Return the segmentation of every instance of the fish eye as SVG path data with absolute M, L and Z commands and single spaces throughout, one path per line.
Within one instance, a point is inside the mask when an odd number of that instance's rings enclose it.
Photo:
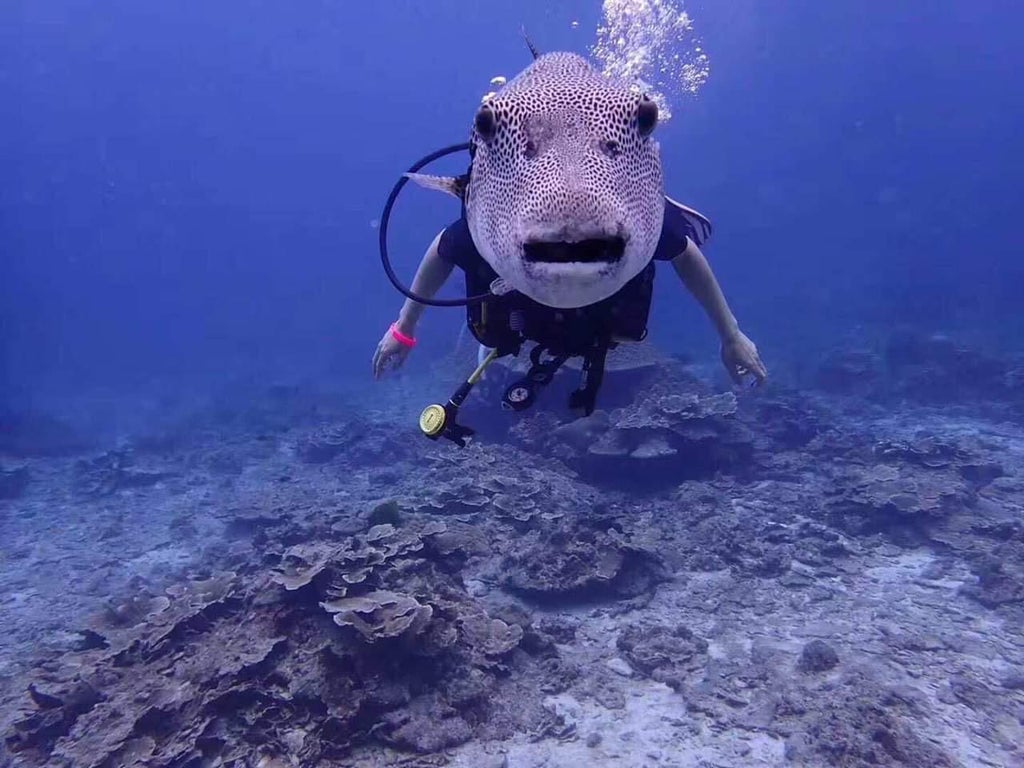
M 613 139 L 601 142 L 601 148 L 606 155 L 613 158 L 618 157 L 621 153 L 621 146 L 619 142 Z
M 489 105 L 485 104 L 478 109 L 474 121 L 475 129 L 482 139 L 489 142 L 495 136 L 497 129 L 497 119 L 493 108 Z
M 641 98 L 637 108 L 637 112 L 636 116 L 639 133 L 644 137 L 649 136 L 653 131 L 657 124 L 658 118 L 658 105 L 645 93 Z

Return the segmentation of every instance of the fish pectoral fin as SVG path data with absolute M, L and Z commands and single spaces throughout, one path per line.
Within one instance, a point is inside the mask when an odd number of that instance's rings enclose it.
M 414 173 L 406 173 L 404 176 L 424 188 L 443 192 L 454 196 L 460 199 L 464 198 L 466 189 L 468 185 L 468 176 L 453 177 Z

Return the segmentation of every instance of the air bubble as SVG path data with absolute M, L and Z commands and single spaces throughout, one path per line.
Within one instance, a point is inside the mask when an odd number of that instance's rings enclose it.
M 709 77 L 709 60 L 693 30 L 693 23 L 680 0 L 604 0 L 602 7 L 603 17 L 595 44 L 591 46 L 590 54 L 601 64 L 604 75 L 643 82 L 659 107 L 661 121 L 671 118 L 670 98 L 676 99 L 697 93 Z

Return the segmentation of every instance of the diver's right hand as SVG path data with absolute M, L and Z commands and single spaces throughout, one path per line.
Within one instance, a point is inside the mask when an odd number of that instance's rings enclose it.
M 722 340 L 721 349 L 721 358 L 729 374 L 737 384 L 742 384 L 751 376 L 750 385 L 759 386 L 765 382 L 768 374 L 767 369 L 760 357 L 756 346 L 753 341 L 736 328 L 733 334 Z
M 375 379 L 380 379 L 385 372 L 399 368 L 404 362 L 413 347 L 408 344 L 403 343 L 396 338 L 392 330 L 394 326 L 390 326 L 378 344 L 373 357 L 372 366 L 373 375 Z

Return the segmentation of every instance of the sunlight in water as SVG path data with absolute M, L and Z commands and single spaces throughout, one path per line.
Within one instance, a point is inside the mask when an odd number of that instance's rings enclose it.
M 658 102 L 662 121 L 671 118 L 671 101 L 698 92 L 709 76 L 709 60 L 694 31 L 692 20 L 679 0 L 603 0 L 603 20 L 597 31 L 597 38 L 590 51 L 607 75 L 621 77 L 635 82 L 644 89 Z

